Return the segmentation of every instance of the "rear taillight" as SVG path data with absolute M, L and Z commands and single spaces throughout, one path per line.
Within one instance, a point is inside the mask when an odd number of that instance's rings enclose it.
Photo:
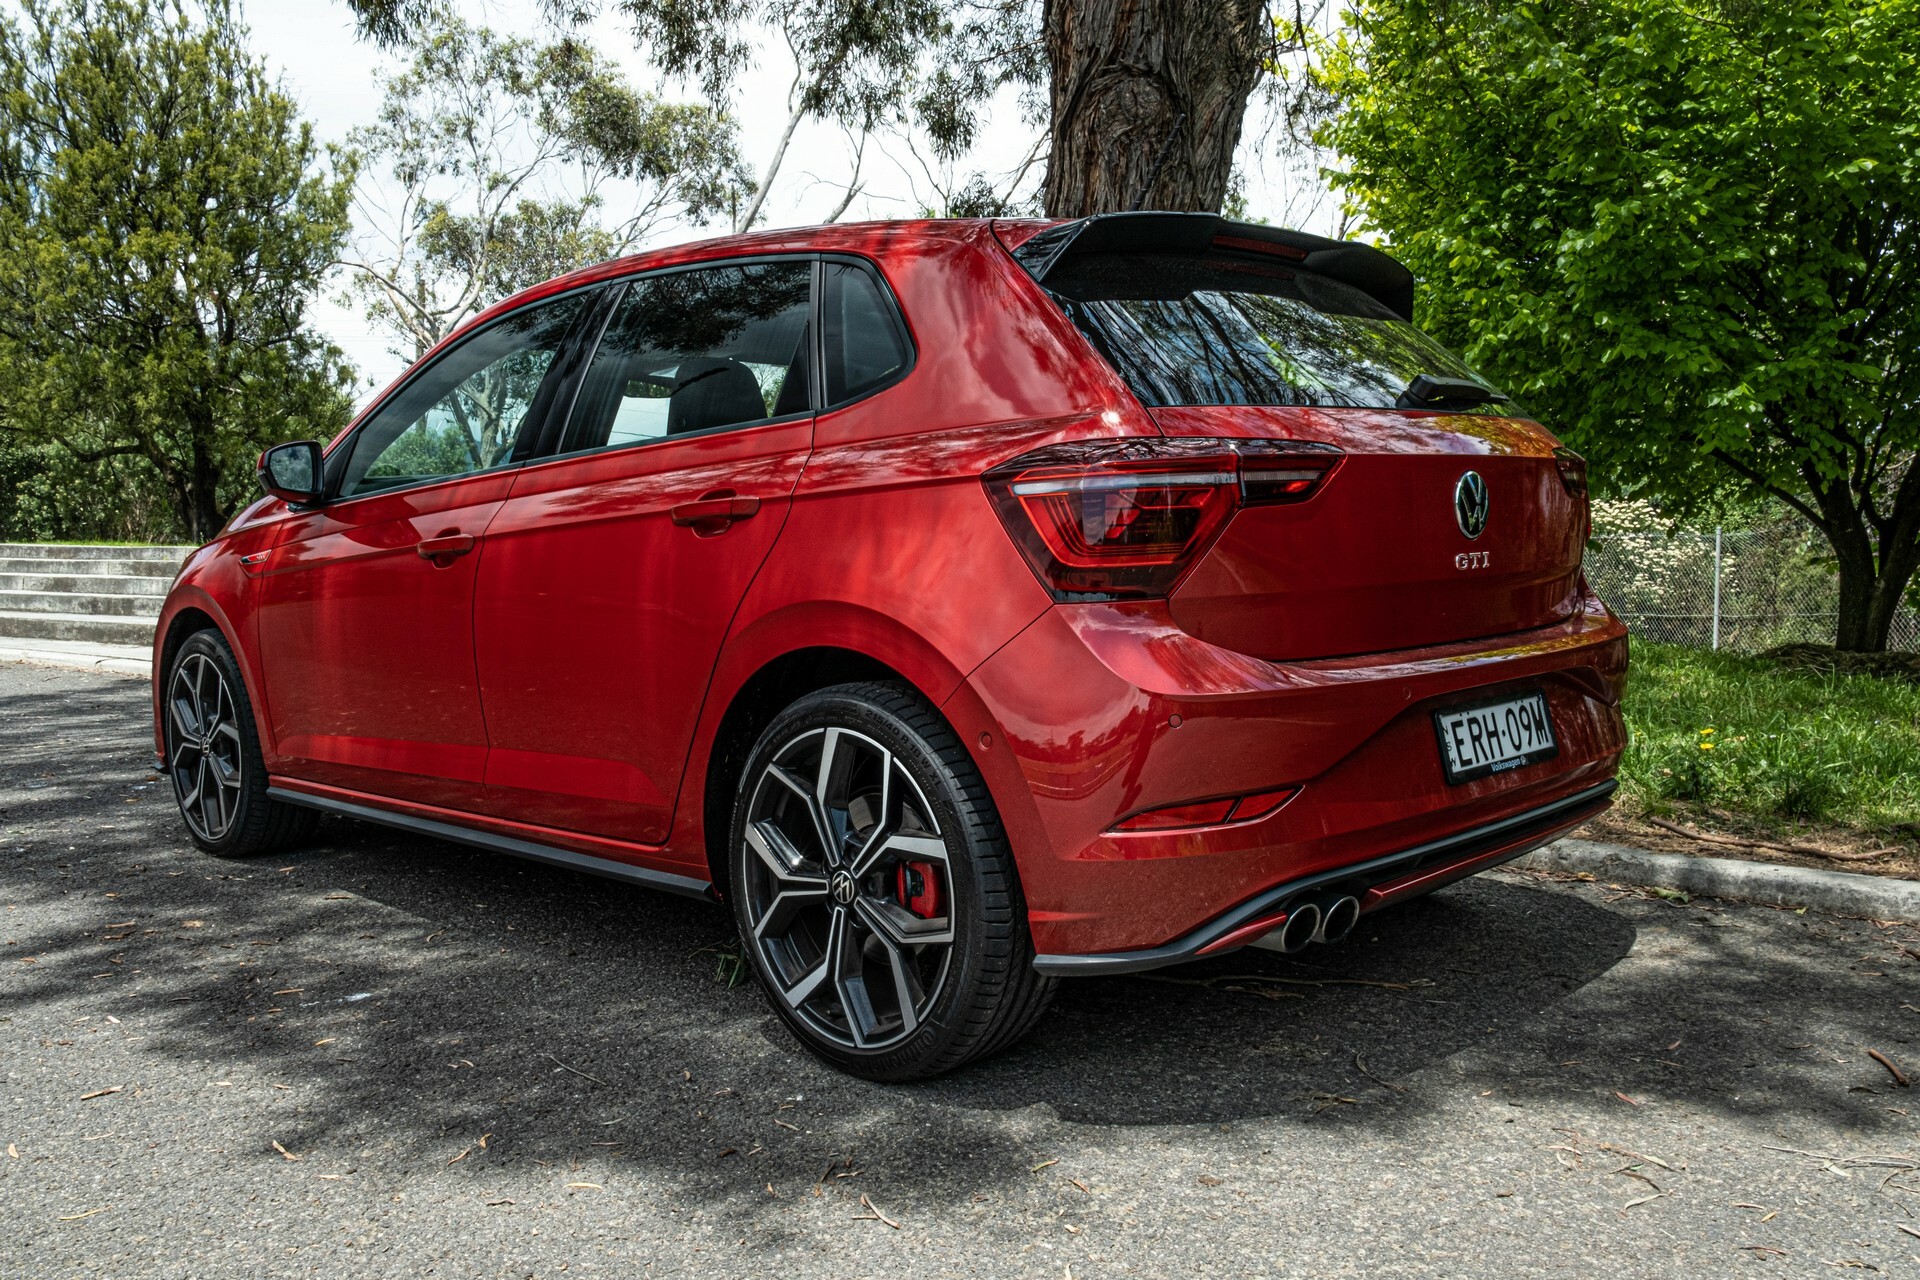
M 1585 459 L 1573 451 L 1564 447 L 1555 447 L 1553 454 L 1561 481 L 1569 495 L 1581 502 L 1585 502 L 1588 497 L 1587 465 Z
M 1312 442 L 1194 438 L 1139 438 L 1077 442 L 1038 449 L 988 472 L 983 481 L 1005 526 L 1038 576 L 1058 600 L 1156 597 L 1167 594 L 1240 506 L 1302 502 L 1316 492 L 1344 454 L 1333 446 Z

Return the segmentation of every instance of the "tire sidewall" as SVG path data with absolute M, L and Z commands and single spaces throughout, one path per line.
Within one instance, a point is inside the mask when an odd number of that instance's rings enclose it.
M 955 1014 L 978 978 L 986 949 L 982 863 L 981 832 L 960 814 L 955 774 L 918 732 L 887 709 L 854 692 L 835 688 L 805 696 L 774 718 L 754 746 L 740 779 L 729 827 L 728 864 L 731 910 L 749 963 L 773 1010 L 809 1050 L 838 1068 L 873 1080 L 905 1079 L 920 1075 L 956 1034 Z M 913 1035 L 900 1044 L 876 1051 L 860 1051 L 824 1040 L 786 1005 L 753 941 L 745 894 L 739 890 L 750 853 L 744 838 L 748 807 L 757 779 L 780 749 L 803 733 L 830 727 L 850 729 L 870 736 L 895 754 L 920 788 L 947 845 L 955 936 L 942 991 Z

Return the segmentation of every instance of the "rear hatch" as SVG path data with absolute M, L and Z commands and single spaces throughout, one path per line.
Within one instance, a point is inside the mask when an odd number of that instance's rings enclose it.
M 1182 629 L 1214 644 L 1273 660 L 1308 660 L 1490 637 L 1549 625 L 1574 609 L 1587 522 L 1583 464 L 1405 316 L 1412 290 L 1403 270 L 1373 249 L 1193 215 L 1152 215 L 1065 247 L 1041 239 L 1046 258 L 1024 246 L 1017 255 L 1141 399 L 1167 436 L 1314 441 L 1339 447 L 1346 455 L 1311 498 L 1298 504 L 1243 507 L 1181 580 L 1170 599 Z M 1150 218 L 1178 234 L 1152 234 Z

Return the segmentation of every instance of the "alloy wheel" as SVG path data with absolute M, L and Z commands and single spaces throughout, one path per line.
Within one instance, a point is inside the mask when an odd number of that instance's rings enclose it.
M 873 738 L 844 727 L 803 731 L 779 749 L 754 781 L 746 816 L 743 891 L 750 946 L 757 948 L 775 995 L 819 1035 L 846 1049 L 864 1052 L 884 1050 L 910 1037 L 922 1025 L 948 975 L 955 938 L 952 883 L 947 845 L 924 792 L 895 754 Z
M 243 782 L 243 744 L 231 689 L 221 668 L 205 653 L 190 653 L 176 668 L 168 686 L 167 706 L 168 746 L 167 768 L 183 816 L 196 836 L 209 843 L 219 841 L 228 833 L 240 812 Z

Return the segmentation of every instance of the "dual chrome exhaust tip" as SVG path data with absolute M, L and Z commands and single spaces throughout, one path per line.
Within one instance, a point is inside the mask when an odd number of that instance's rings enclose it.
M 1359 902 L 1352 894 L 1320 896 L 1302 901 L 1291 908 L 1284 923 L 1277 929 L 1254 941 L 1251 945 L 1288 954 L 1298 953 L 1313 943 L 1337 943 L 1349 936 L 1357 924 L 1360 914 Z

